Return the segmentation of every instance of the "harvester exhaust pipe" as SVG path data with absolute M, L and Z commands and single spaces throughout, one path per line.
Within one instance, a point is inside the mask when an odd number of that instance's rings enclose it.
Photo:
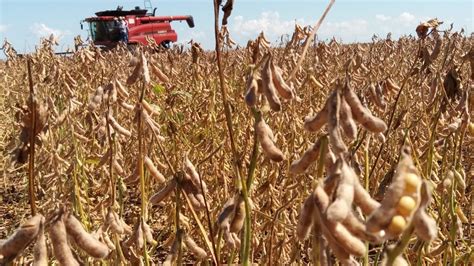
M 193 16 L 188 16 L 186 19 L 186 21 L 188 25 L 190 28 L 194 28 L 195 25 L 194 22 Z

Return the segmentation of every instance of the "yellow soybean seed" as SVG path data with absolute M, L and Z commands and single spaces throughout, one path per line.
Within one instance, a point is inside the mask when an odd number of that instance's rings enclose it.
M 391 234 L 398 235 L 405 229 L 406 225 L 406 223 L 405 218 L 400 215 L 397 215 L 393 217 L 390 224 L 389 225 L 388 230 Z
M 416 202 L 412 197 L 408 196 L 403 196 L 399 201 L 397 207 L 397 213 L 405 217 L 409 216 L 415 207 L 416 206 Z
M 419 178 L 416 174 L 410 173 L 409 173 L 404 176 L 405 186 L 405 192 L 407 193 L 411 193 L 416 192 L 418 187 L 420 183 L 420 179 Z

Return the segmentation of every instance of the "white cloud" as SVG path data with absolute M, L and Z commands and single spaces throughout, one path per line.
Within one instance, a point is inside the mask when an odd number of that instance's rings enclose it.
M 0 33 L 2 33 L 6 31 L 7 29 L 7 25 L 1 24 L 0 25 Z
M 192 40 L 201 44 L 203 44 L 203 42 L 206 42 L 206 33 L 203 31 L 195 31 L 191 30 L 187 29 L 189 30 L 183 30 L 178 33 L 178 40 L 177 44 L 186 44 Z
M 259 18 L 253 19 L 246 19 L 240 15 L 234 17 L 229 30 L 233 36 L 237 36 L 238 38 L 247 39 L 255 38 L 259 33 L 263 31 L 266 36 L 271 40 L 273 40 L 285 34 L 290 34 L 294 31 L 295 24 L 304 25 L 304 20 L 300 18 L 295 20 L 282 20 L 278 12 L 272 11 L 268 11 L 261 13 Z
M 57 29 L 54 29 L 47 26 L 43 23 L 35 23 L 30 27 L 30 31 L 34 33 L 37 37 L 48 37 L 52 34 L 59 39 L 66 35 L 70 34 L 70 32 Z
M 397 38 L 398 36 L 406 34 L 415 34 L 415 29 L 417 25 L 421 22 L 429 20 L 431 18 L 424 16 L 418 16 L 414 14 L 407 12 L 403 12 L 398 15 L 391 16 L 380 14 L 375 16 L 375 18 L 379 23 L 375 24 L 371 31 L 376 34 L 380 36 L 387 34 L 389 32 L 393 33 L 393 37 Z
M 413 23 L 417 23 L 416 18 L 414 15 L 407 12 L 402 12 L 397 18 L 397 20 L 405 25 L 409 25 Z
M 376 20 L 386 23 L 386 26 L 395 26 L 395 25 L 407 27 L 415 25 L 424 20 L 428 20 L 424 16 L 423 18 L 415 16 L 415 15 L 408 12 L 402 12 L 400 15 L 393 17 L 381 14 L 378 14 L 375 16 Z
M 378 20 L 383 21 L 387 21 L 393 19 L 389 16 L 387 16 L 382 14 L 378 14 L 374 17 Z
M 344 41 L 360 41 L 368 38 L 373 34 L 369 28 L 369 24 L 367 20 L 361 19 L 355 19 L 353 20 L 342 21 L 336 22 L 331 22 L 323 23 L 319 31 L 319 35 L 323 38 L 330 38 L 334 37 L 342 39 Z

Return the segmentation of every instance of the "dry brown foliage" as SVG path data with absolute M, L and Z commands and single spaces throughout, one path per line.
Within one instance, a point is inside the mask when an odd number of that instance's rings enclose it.
M 92 257 L 99 257 L 110 263 L 188 263 L 217 260 L 221 263 L 239 263 L 239 246 L 244 243 L 247 220 L 251 227 L 251 262 L 262 264 L 270 262 L 283 264 L 338 260 L 343 263 L 379 263 L 383 258 L 431 265 L 448 263 L 459 265 L 472 261 L 472 192 L 474 129 L 469 108 L 473 101 L 472 39 L 449 31 L 432 34 L 427 30 L 438 27 L 431 22 L 416 29 L 421 38 L 403 37 L 398 40 L 375 39 L 370 43 L 345 45 L 335 41 L 321 42 L 309 49 L 307 57 L 290 84 L 289 75 L 296 65 L 308 29 L 297 27 L 291 41 L 271 48 L 262 34 L 245 48 L 224 48 L 223 68 L 237 157 L 233 157 L 220 93 L 215 53 L 205 51 L 195 42 L 190 50 L 178 46 L 163 53 L 143 46 L 130 50 L 123 46 L 106 52 L 90 45 L 67 57 L 54 56 L 50 42 L 43 42 L 35 53 L 30 55 L 37 105 L 35 185 L 37 210 L 46 217 L 22 243 L 12 243 L 28 223 L 27 167 L 29 123 L 26 59 L 10 52 L 8 60 L 0 62 L 2 167 L 4 173 L 0 179 L 0 239 L 0 261 L 18 255 L 9 249 L 18 245 L 18 251 L 37 240 L 34 259 L 44 266 L 44 245 L 53 246 L 48 259 L 73 265 L 99 261 Z M 18 265 L 33 262 L 33 249 L 26 249 L 14 259 Z M 248 195 L 243 196 L 238 176 L 246 178 L 249 171 Z M 404 171 L 414 174 L 419 182 L 407 179 Z M 228 0 L 225 11 L 230 13 L 232 1 Z M 364 241 L 373 243 L 367 251 Z M 410 238 L 412 231 L 421 238 Z M 410 153 L 406 155 L 403 147 L 409 147 Z M 67 211 L 58 217 L 57 210 Z

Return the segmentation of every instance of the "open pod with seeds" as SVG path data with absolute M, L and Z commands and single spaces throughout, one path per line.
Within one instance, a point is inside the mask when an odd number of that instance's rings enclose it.
M 399 236 L 412 221 L 418 237 L 429 242 L 435 238 L 437 230 L 435 221 L 425 213 L 425 208 L 429 201 L 430 195 L 427 184 L 422 182 L 416 171 L 407 148 L 404 148 L 392 182 L 381 203 L 375 201 L 361 185 L 355 172 L 342 156 L 335 161 L 328 164 L 328 176 L 305 201 L 301 210 L 296 233 L 297 237 L 301 240 L 306 239 L 315 226 L 320 231 L 334 255 L 343 263 L 351 264 L 351 256 L 361 256 L 366 252 L 363 240 L 376 244 L 388 239 L 393 239 Z M 353 209 L 354 205 L 360 207 L 361 212 L 368 217 L 365 223 Z
M 380 234 L 385 239 L 392 239 L 397 237 L 413 222 L 421 233 L 420 238 L 428 240 L 432 240 L 436 235 L 437 230 L 436 225 L 430 217 L 424 211 L 429 200 L 430 194 L 426 183 L 421 180 L 410 156 L 410 151 L 408 147 L 404 147 L 402 151 L 400 160 L 396 168 L 391 184 L 386 192 L 379 208 L 373 211 L 369 216 L 366 223 L 368 232 Z

